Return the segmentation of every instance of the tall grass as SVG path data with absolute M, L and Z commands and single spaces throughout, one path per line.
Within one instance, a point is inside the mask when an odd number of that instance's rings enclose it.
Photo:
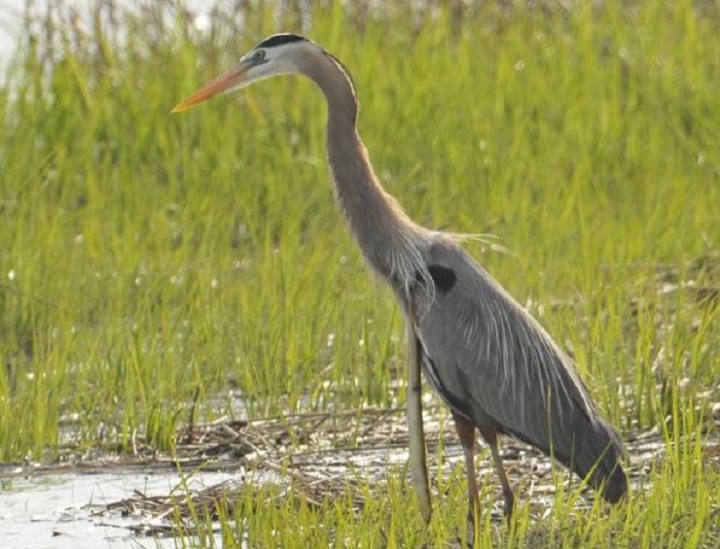
M 682 444 L 683 435 L 704 432 L 720 380 L 720 332 L 717 307 L 696 297 L 720 286 L 720 39 L 720 12 L 712 2 L 543 3 L 535 8 L 490 3 L 423 10 L 405 1 L 385 8 L 315 3 L 303 14 L 268 3 L 217 13 L 202 30 L 177 3 L 156 1 L 128 12 L 101 1 L 85 25 L 60 7 L 43 20 L 28 16 L 23 42 L 0 89 L 0 461 L 51 457 L 69 419 L 74 440 L 93 446 L 111 444 L 127 448 L 134 430 L 147 431 L 160 447 L 171 447 L 179 412 L 198 390 L 206 415 L 226 410 L 228 389 L 240 390 L 250 414 L 392 403 L 392 382 L 403 377 L 403 322 L 388 291 L 368 274 L 332 202 L 324 149 L 325 108 L 320 94 L 302 78 L 276 79 L 178 116 L 168 115 L 172 106 L 271 31 L 300 29 L 341 58 L 354 74 L 362 105 L 360 128 L 382 181 L 414 218 L 429 226 L 496 234 L 511 253 L 497 253 L 475 243 L 470 250 L 575 356 L 600 409 L 623 430 L 656 425 L 665 431 L 670 455 L 636 503 L 604 520 L 600 508 L 579 519 L 559 500 L 552 539 L 521 520 L 510 543 L 602 548 L 610 536 L 620 545 L 687 547 L 718 543 L 718 472 L 702 468 L 702 446 Z M 347 523 L 340 506 L 320 512 L 273 508 L 271 519 L 246 524 L 267 545 L 288 514 L 334 530 L 334 539 L 364 535 L 362 546 L 410 546 L 418 535 L 401 487 L 390 482 L 387 501 L 375 500 L 356 522 Z M 439 543 L 464 521 L 459 510 L 453 523 L 436 522 L 430 534 Z M 461 506 L 464 500 L 458 480 L 444 505 Z

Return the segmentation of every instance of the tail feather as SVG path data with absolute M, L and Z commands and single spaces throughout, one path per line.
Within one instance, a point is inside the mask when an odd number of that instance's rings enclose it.
M 628 492 L 628 480 L 620 461 L 624 452 L 622 444 L 618 435 L 613 428 L 598 417 L 585 418 L 581 427 L 575 430 L 575 441 L 573 455 L 567 460 L 561 460 L 578 475 L 587 480 L 590 485 L 600 492 L 604 499 L 610 503 L 618 503 Z
M 586 480 L 588 484 L 598 491 L 606 501 L 613 504 L 617 503 L 628 493 L 628 481 L 621 460 L 625 452 L 620 438 L 615 430 L 592 411 L 576 414 L 571 432 L 563 432 L 562 435 L 555 434 L 556 438 L 551 448 L 521 433 L 506 429 L 499 430 L 537 448 L 547 455 L 552 457 Z

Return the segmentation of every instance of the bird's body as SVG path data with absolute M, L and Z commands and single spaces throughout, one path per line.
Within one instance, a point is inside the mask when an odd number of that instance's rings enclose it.
M 430 273 L 434 280 L 434 294 L 427 305 L 418 307 L 416 323 L 426 377 L 455 413 L 470 421 L 484 433 L 508 434 L 539 449 L 569 467 L 597 488 L 604 482 L 603 496 L 614 503 L 627 491 L 626 478 L 617 460 L 623 449 L 616 433 L 597 413 L 584 386 L 575 372 L 572 363 L 545 331 L 487 272 L 453 242 L 439 237 L 430 247 L 426 256 Z
M 599 416 L 569 357 L 565 355 L 541 326 L 501 286 L 460 247 L 455 237 L 419 226 L 411 220 L 377 180 L 356 127 L 358 105 L 354 87 L 347 68 L 315 43 L 294 35 L 275 35 L 257 45 L 233 70 L 220 77 L 176 107 L 180 111 L 214 95 L 275 75 L 294 72 L 307 76 L 320 87 L 328 102 L 327 146 L 337 201 L 368 264 L 391 285 L 407 317 L 411 339 L 428 381 L 451 409 L 466 453 L 471 505 L 475 501 L 476 491 L 473 452 L 476 426 L 490 446 L 503 486 L 507 514 L 511 512 L 514 500 L 496 445 L 497 434 L 508 434 L 537 448 L 574 470 L 602 493 L 606 501 L 617 502 L 627 491 L 627 480 L 619 460 L 623 447 L 615 431 Z

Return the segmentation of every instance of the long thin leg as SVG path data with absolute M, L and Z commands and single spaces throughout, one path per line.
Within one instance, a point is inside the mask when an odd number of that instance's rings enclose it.
M 426 523 L 429 523 L 432 515 L 432 506 L 428 480 L 428 476 L 426 460 L 426 447 L 423 428 L 421 378 L 421 358 L 419 344 L 414 327 L 414 312 L 412 302 L 410 302 L 407 323 L 408 357 L 408 378 L 407 417 L 409 432 L 409 453 L 412 477 L 419 503 L 422 516 Z
M 465 456 L 466 471 L 468 486 L 468 512 L 467 516 L 468 528 L 468 546 L 474 546 L 476 515 L 477 514 L 477 524 L 479 524 L 480 512 L 478 493 L 478 486 L 475 468 L 474 458 L 475 438 L 475 425 L 470 421 L 460 416 L 454 414 L 453 417 L 458 435 L 462 444 Z
M 504 499 L 504 513 L 509 523 L 514 509 L 514 494 L 506 475 L 502 459 L 499 453 L 497 445 L 497 434 L 494 429 L 479 427 L 481 434 L 490 447 L 492 456 L 502 487 Z

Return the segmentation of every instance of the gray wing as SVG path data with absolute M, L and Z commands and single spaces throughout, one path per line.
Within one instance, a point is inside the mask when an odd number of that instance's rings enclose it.
M 430 382 L 454 412 L 471 419 L 476 425 L 509 434 L 536 447 L 572 468 L 583 477 L 592 472 L 590 479 L 595 486 L 618 470 L 617 459 L 623 450 L 617 434 L 598 415 L 584 386 L 575 372 L 572 362 L 560 349 L 540 325 L 484 270 L 465 252 L 452 242 L 440 238 L 431 245 L 426 256 L 428 268 L 434 282 L 434 291 L 430 296 L 418 297 L 417 333 L 421 344 L 424 370 Z M 608 500 L 614 496 L 606 492 Z M 618 483 L 617 490 L 624 490 Z

